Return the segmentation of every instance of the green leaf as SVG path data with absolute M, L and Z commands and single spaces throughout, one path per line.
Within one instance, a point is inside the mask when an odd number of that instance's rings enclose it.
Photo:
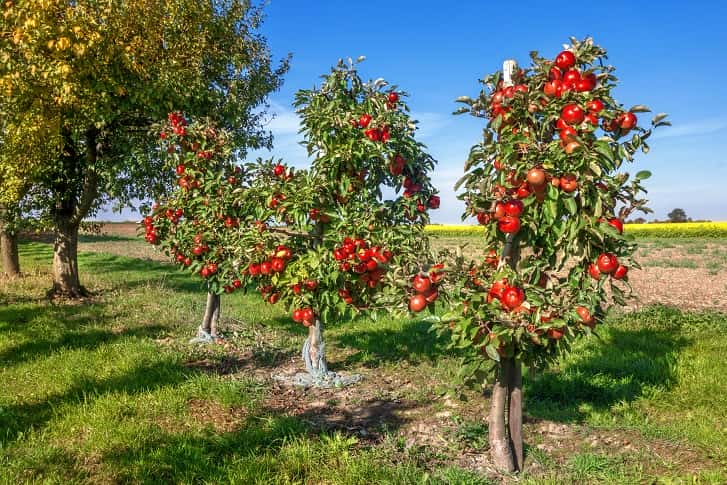
M 635 105 L 629 109 L 629 111 L 634 113 L 645 112 L 649 112 L 651 111 L 647 106 L 643 105 Z
M 643 170 L 636 173 L 635 178 L 637 180 L 645 180 L 651 177 L 652 175 L 653 174 L 649 171 L 647 170 Z
M 570 214 L 575 215 L 577 212 L 577 205 L 575 201 L 572 197 L 569 197 L 564 199 L 564 203 L 566 207 L 566 208 Z
M 488 344 L 485 348 L 487 354 L 491 359 L 495 361 L 500 362 L 500 356 L 495 348 L 492 344 Z

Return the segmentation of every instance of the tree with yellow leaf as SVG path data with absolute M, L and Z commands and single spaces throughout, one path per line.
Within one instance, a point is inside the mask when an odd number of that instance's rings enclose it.
M 42 170 L 32 176 L 34 200 L 52 219 L 55 231 L 53 270 L 53 293 L 71 298 L 83 295 L 76 262 L 79 223 L 103 204 L 112 201 L 119 205 L 157 196 L 169 186 L 171 174 L 165 174 L 149 127 L 172 110 L 181 110 L 192 116 L 207 117 L 232 133 L 234 146 L 243 154 L 247 149 L 270 145 L 271 138 L 261 125 L 267 94 L 278 88 L 288 65 L 286 59 L 275 67 L 265 39 L 258 32 L 263 10 L 243 0 L 22 0 L 4 2 L 0 43 L 0 114 L 11 126 L 30 127 L 37 119 L 50 128 L 49 139 L 55 140 L 42 163 Z M 6 171 L 20 174 L 24 161 L 2 162 Z

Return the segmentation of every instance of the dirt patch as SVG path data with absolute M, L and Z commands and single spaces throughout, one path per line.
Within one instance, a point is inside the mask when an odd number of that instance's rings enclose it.
M 714 274 L 705 269 L 665 268 L 646 267 L 641 270 L 634 270 L 629 273 L 629 281 L 632 286 L 637 297 L 626 309 L 631 310 L 653 304 L 663 304 L 672 305 L 684 310 L 712 310 L 727 312 L 727 271 L 720 271 Z
M 225 433 L 236 431 L 242 427 L 248 415 L 248 411 L 244 408 L 238 407 L 226 407 L 214 401 L 199 399 L 191 399 L 188 403 L 188 412 L 195 422 L 204 426 L 211 426 L 216 432 Z

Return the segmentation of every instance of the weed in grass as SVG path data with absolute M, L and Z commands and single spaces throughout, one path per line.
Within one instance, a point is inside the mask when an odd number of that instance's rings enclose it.
M 698 268 L 697 262 L 691 259 L 678 259 L 652 259 L 644 262 L 645 266 L 655 267 L 670 268 L 683 268 L 694 269 Z
M 457 427 L 455 433 L 456 441 L 465 445 L 475 450 L 483 450 L 487 449 L 489 445 L 488 440 L 488 428 L 486 424 L 478 421 L 471 421 L 457 417 L 455 417 L 454 421 Z
M 713 261 L 707 261 L 704 267 L 708 270 L 708 274 L 712 275 L 716 275 L 717 274 L 725 267 L 724 263 L 720 261 L 716 261 L 712 260 Z

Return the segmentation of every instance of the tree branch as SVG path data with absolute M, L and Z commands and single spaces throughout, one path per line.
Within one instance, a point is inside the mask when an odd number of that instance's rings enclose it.
M 97 131 L 95 127 L 87 129 L 85 136 L 86 140 L 86 171 L 80 196 L 79 201 L 72 219 L 73 224 L 79 224 L 88 213 L 96 200 L 98 196 L 98 178 L 95 167 L 98 156 L 97 145 Z

